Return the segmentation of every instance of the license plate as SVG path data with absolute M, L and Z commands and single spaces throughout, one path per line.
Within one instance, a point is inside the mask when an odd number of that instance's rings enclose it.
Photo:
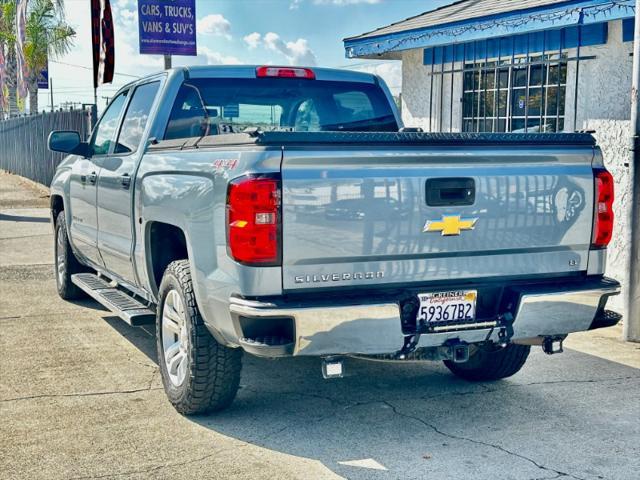
M 445 322 L 471 322 L 475 321 L 476 315 L 476 310 L 477 290 L 464 290 L 457 291 L 433 292 L 418 294 L 418 298 L 420 302 L 417 317 L 418 322 L 422 322 L 427 325 L 432 324 L 437 324 Z

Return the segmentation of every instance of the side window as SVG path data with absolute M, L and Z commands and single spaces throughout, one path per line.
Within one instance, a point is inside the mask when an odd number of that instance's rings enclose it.
M 115 153 L 131 153 L 136 151 L 140 143 L 148 120 L 149 114 L 159 88 L 160 82 L 151 82 L 137 87 L 129 104 L 121 127 L 115 149 Z
M 198 90 L 195 86 L 185 83 L 181 87 L 171 112 L 164 136 L 165 140 L 174 139 L 196 137 L 203 136 L 207 131 L 209 115 L 203 103 L 202 99 Z
M 110 147 L 114 140 L 121 112 L 125 103 L 127 97 L 128 91 L 126 91 L 117 96 L 112 102 L 104 113 L 98 124 L 91 140 L 90 149 L 93 155 L 105 155 L 109 153 Z
M 369 119 L 376 117 L 373 106 L 367 94 L 361 91 L 353 91 L 349 92 L 346 92 L 334 94 L 334 100 L 335 100 L 339 118 L 351 122 Z

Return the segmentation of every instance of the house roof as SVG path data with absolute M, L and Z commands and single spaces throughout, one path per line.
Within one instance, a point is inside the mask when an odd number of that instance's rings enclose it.
M 635 0 L 461 0 L 454 3 L 360 35 L 344 39 L 345 53 L 347 58 L 402 59 L 402 51 L 406 50 L 464 43 L 492 38 L 500 38 L 548 30 L 557 30 L 574 26 L 582 26 L 634 17 Z
M 412 30 L 432 27 L 471 19 L 547 6 L 566 3 L 574 3 L 570 0 L 461 0 L 449 5 L 408 18 L 360 35 L 346 38 L 344 41 L 364 39 Z

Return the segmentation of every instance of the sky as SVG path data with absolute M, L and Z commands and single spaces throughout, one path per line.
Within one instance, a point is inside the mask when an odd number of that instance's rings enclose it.
M 283 64 L 349 68 L 377 73 L 383 77 L 394 93 L 399 93 L 401 81 L 401 63 L 365 60 L 346 60 L 342 38 L 360 34 L 452 2 L 454 0 L 196 0 L 198 57 L 173 56 L 173 65 L 234 64 Z M 66 20 L 78 32 L 71 52 L 62 57 L 50 60 L 49 70 L 53 86 L 53 101 L 56 106 L 64 102 L 93 103 L 89 0 L 65 0 Z M 137 0 L 111 0 L 115 26 L 115 75 L 113 84 L 105 85 L 98 89 L 98 105 L 101 110 L 106 101 L 123 85 L 136 78 L 163 69 L 163 59 L 159 55 L 139 55 Z M 49 109 L 50 98 L 48 89 L 39 93 L 39 109 Z

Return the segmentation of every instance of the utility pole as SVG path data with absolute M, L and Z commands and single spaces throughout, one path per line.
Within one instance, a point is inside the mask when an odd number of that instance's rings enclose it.
M 640 0 L 636 0 L 632 80 L 631 103 L 631 159 L 629 167 L 629 177 L 631 192 L 631 203 L 628 223 L 630 230 L 629 263 L 628 262 L 629 282 L 627 292 L 627 316 L 624 320 L 624 328 L 623 335 L 625 340 L 629 341 L 640 342 L 640 101 L 639 97 L 640 89 Z
M 53 90 L 53 82 L 51 76 L 49 79 L 50 101 L 50 109 L 52 113 L 54 110 Z
M 166 55 L 165 53 L 164 58 L 164 69 L 167 70 L 172 68 L 172 59 L 171 55 Z

